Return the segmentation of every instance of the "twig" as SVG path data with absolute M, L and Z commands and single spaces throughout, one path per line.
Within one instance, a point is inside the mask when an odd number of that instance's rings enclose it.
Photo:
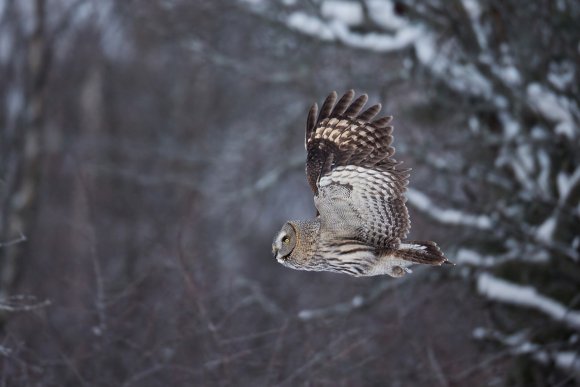
M 32 296 L 19 295 L 17 296 L 12 296 L 5 300 L 0 300 L 0 311 L 5 312 L 25 312 L 34 310 L 45 307 L 50 306 L 52 302 L 50 300 L 46 300 L 39 302 L 36 301 L 36 297 Z M 18 304 L 20 303 L 24 303 L 26 302 L 33 302 L 30 304 Z
M 443 372 L 440 364 L 436 357 L 436 356 L 430 344 L 427 349 L 427 353 L 430 365 L 437 379 L 441 386 L 445 387 L 449 387 L 449 382 L 445 376 Z
M 25 235 L 21 233 L 18 234 L 20 234 L 19 237 L 12 240 L 10 240 L 6 242 L 0 242 L 0 247 L 6 247 L 10 246 L 27 241 L 27 239 Z
M 490 340 L 498 342 L 508 348 L 512 355 L 530 355 L 532 359 L 541 364 L 546 365 L 552 363 L 558 368 L 566 372 L 572 373 L 576 379 L 580 379 L 580 353 L 573 351 L 556 351 L 550 350 L 539 344 L 528 341 L 526 332 L 520 332 L 510 335 L 506 335 L 498 331 L 481 328 L 477 328 L 473 333 L 474 338 L 480 340 Z
M 288 385 L 294 385 L 293 380 L 313 367 L 320 363 L 326 361 L 329 357 L 328 355 L 336 352 L 335 347 L 345 340 L 355 332 L 346 332 L 345 334 L 340 336 L 329 344 L 325 349 L 315 354 L 308 359 L 303 365 L 299 367 L 289 376 L 279 383 L 279 386 Z
M 275 184 L 287 171 L 300 168 L 305 165 L 305 155 L 300 155 L 292 158 L 285 164 L 278 167 L 265 174 L 251 185 L 244 188 L 239 192 L 237 192 L 232 196 L 237 200 L 248 197 L 263 191 L 275 185 Z
M 347 315 L 356 310 L 367 307 L 377 301 L 386 293 L 404 285 L 409 284 L 425 275 L 426 271 L 417 270 L 412 277 L 405 277 L 398 279 L 389 279 L 382 281 L 370 290 L 367 294 L 354 296 L 351 301 L 340 303 L 327 307 L 316 309 L 306 309 L 299 312 L 298 317 L 301 320 L 306 321 L 314 319 L 325 318 L 335 316 Z

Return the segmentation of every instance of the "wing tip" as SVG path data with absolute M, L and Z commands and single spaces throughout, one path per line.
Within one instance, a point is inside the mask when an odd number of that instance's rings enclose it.
M 307 145 L 308 141 L 315 129 L 317 122 L 318 106 L 319 105 L 315 102 L 311 107 L 308 114 L 307 121 L 306 130 L 305 143 L 305 147 L 307 147 Z
M 332 91 L 327 97 L 324 102 L 320 111 L 320 113 L 317 120 L 318 122 L 330 116 L 335 104 L 337 98 L 337 94 L 336 91 Z
M 347 109 L 350 105 L 355 94 L 355 91 L 352 89 L 350 89 L 341 97 L 334 107 L 330 115 L 333 116 L 339 116 L 344 114 Z
M 355 118 L 357 117 L 364 106 L 368 101 L 368 96 L 365 92 L 358 97 L 350 105 L 346 110 L 344 113 L 344 115 L 351 118 Z
M 373 125 L 380 128 L 393 128 L 390 126 L 389 125 L 393 119 L 393 117 L 392 115 L 388 115 L 377 119 L 372 122 Z

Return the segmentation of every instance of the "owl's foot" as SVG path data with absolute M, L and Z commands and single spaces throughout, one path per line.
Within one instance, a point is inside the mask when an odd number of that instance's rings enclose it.
M 412 273 L 412 270 L 407 267 L 397 266 L 392 267 L 390 274 L 388 271 L 388 273 L 386 273 L 395 278 L 399 278 L 403 276 L 408 273 Z

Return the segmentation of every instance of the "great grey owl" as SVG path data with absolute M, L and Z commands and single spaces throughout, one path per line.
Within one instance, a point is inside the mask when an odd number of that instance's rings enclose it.
M 387 274 L 393 277 L 400 277 L 407 273 L 411 264 L 439 265 L 448 262 L 436 244 L 430 241 L 403 241 L 409 232 L 410 223 L 404 194 L 408 183 L 409 170 L 397 169 L 398 163 L 393 157 L 391 116 L 373 120 L 382 107 L 379 103 L 360 113 L 368 98 L 365 93 L 352 102 L 355 92 L 351 89 L 336 103 L 337 96 L 334 91 L 326 98 L 319 115 L 316 103 L 310 109 L 307 120 L 305 146 L 307 151 L 306 172 L 308 182 L 314 193 L 314 201 L 318 215 L 312 220 L 287 222 L 275 237 L 272 248 L 278 262 L 288 267 L 303 270 L 340 272 L 356 276 L 369 276 Z

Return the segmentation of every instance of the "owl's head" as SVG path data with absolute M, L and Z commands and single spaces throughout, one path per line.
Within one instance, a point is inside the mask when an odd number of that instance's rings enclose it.
M 318 222 L 308 221 L 289 221 L 283 225 L 282 229 L 275 236 L 272 246 L 272 251 L 277 261 L 285 266 L 296 269 L 307 270 L 316 270 L 312 265 L 312 257 L 315 250 L 315 243 L 318 232 L 319 226 Z

